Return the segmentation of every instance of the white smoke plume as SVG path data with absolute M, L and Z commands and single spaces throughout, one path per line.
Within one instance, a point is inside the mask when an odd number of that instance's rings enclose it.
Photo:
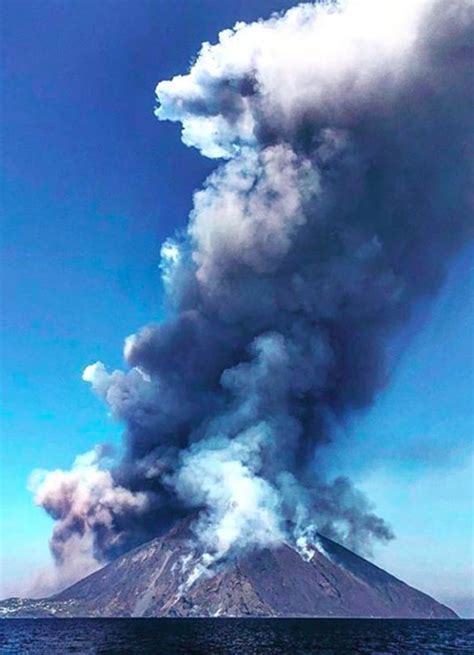
M 158 119 L 181 122 L 183 142 L 218 160 L 216 169 L 196 194 L 187 232 L 167 240 L 162 249 L 162 272 L 170 319 L 147 327 L 125 340 L 126 371 L 108 372 L 101 362 L 87 367 L 84 377 L 125 427 L 124 459 L 108 468 L 77 462 L 72 471 L 44 474 L 35 499 L 58 521 L 52 539 L 53 552 L 61 562 L 73 538 L 91 538 L 94 557 L 102 562 L 158 533 L 179 517 L 195 511 L 195 535 L 210 561 L 289 539 L 303 547 L 317 530 L 360 550 L 368 550 L 372 538 L 391 539 L 391 529 L 373 513 L 371 505 L 345 478 L 328 480 L 318 454 L 335 435 L 333 427 L 353 411 L 368 408 L 387 382 L 386 345 L 408 318 L 415 303 L 437 293 L 453 255 L 472 237 L 473 53 L 474 4 L 469 0 L 350 0 L 299 5 L 286 13 L 223 31 L 215 45 L 205 43 L 188 73 L 157 84 Z

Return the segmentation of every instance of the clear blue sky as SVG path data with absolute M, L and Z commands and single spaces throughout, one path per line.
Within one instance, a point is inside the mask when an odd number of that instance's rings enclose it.
M 177 125 L 158 123 L 153 114 L 155 84 L 185 70 L 203 40 L 215 40 L 217 32 L 239 20 L 252 20 L 294 4 L 284 0 L 75 0 L 4 0 L 2 4 L 2 126 L 1 391 L 1 572 L 3 588 L 10 592 L 24 571 L 48 562 L 47 542 L 52 522 L 34 505 L 25 484 L 33 468 L 69 467 L 74 457 L 99 442 L 119 440 L 121 427 L 113 424 L 81 378 L 83 367 L 99 358 L 111 367 L 119 366 L 124 337 L 161 315 L 158 258 L 161 240 L 186 223 L 193 191 L 216 164 L 181 144 Z M 474 339 L 474 249 L 469 249 L 459 258 L 443 291 L 416 335 L 405 348 L 391 384 L 371 413 L 348 426 L 352 445 L 334 465 L 335 472 L 351 463 L 360 484 L 375 501 L 379 512 L 392 523 L 399 540 L 375 553 L 376 560 L 401 577 L 467 613 L 472 594 L 473 472 L 469 449 L 473 434 Z

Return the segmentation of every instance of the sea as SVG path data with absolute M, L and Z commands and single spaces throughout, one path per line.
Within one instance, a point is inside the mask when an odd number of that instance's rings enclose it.
M 234 654 L 239 655 L 319 654 L 330 655 L 447 654 L 474 655 L 474 620 L 454 620 L 296 619 L 221 619 L 6 619 L 0 621 L 0 653 L 46 655 L 73 653 L 78 654 L 125 655 L 144 654 L 171 655 L 175 654 L 192 655 Z

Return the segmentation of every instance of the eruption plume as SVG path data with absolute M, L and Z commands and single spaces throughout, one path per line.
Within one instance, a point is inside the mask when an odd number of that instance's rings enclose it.
M 318 453 L 334 438 L 334 426 L 356 410 L 368 409 L 387 381 L 386 348 L 391 337 L 406 323 L 415 304 L 438 291 L 451 259 L 472 235 L 472 130 L 474 4 L 469 0 L 349 0 L 339 3 L 302 4 L 281 15 L 221 31 L 217 45 L 204 44 L 188 73 L 157 84 L 158 119 L 181 122 L 183 142 L 220 161 L 200 191 L 196 192 L 187 231 L 167 240 L 162 247 L 162 275 L 168 309 L 166 319 L 125 339 L 126 370 L 109 372 L 100 361 L 87 367 L 83 377 L 125 428 L 123 457 L 113 464 L 100 463 L 101 453 L 66 472 L 44 473 L 36 485 L 36 501 L 57 521 L 52 540 L 53 553 L 61 561 L 80 537 L 88 540 L 98 561 L 105 561 L 155 535 L 179 517 L 194 513 L 193 531 L 209 562 L 288 539 L 302 549 L 318 530 L 354 548 L 366 551 L 372 539 L 390 540 L 392 531 L 372 510 L 371 504 L 346 478 L 328 479 Z

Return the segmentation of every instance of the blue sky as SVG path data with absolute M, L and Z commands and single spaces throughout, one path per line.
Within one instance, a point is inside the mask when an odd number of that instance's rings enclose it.
M 272 0 L 142 0 L 138 2 L 83 0 L 79 2 L 4 0 L 2 58 L 2 216 L 1 303 L 2 410 L 1 437 L 1 583 L 10 594 L 26 568 L 43 566 L 49 559 L 47 543 L 52 521 L 33 505 L 26 481 L 33 468 L 69 467 L 74 457 L 100 441 L 119 441 L 121 427 L 113 424 L 81 378 L 83 367 L 99 358 L 111 367 L 120 366 L 123 338 L 161 315 L 161 294 L 158 265 L 160 242 L 176 229 L 186 224 L 193 192 L 216 164 L 181 144 L 177 125 L 158 123 L 153 114 L 155 83 L 185 71 L 202 41 L 215 39 L 217 32 L 239 20 L 252 20 L 294 4 Z M 455 264 L 445 287 L 423 320 L 416 316 L 417 333 L 398 350 L 403 351 L 391 384 L 371 412 L 347 426 L 348 449 L 333 464 L 335 472 L 350 464 L 359 482 L 397 533 L 397 541 L 375 552 L 375 559 L 397 575 L 467 613 L 472 594 L 473 486 L 469 449 L 473 431 L 474 351 L 473 248 L 466 250 Z

